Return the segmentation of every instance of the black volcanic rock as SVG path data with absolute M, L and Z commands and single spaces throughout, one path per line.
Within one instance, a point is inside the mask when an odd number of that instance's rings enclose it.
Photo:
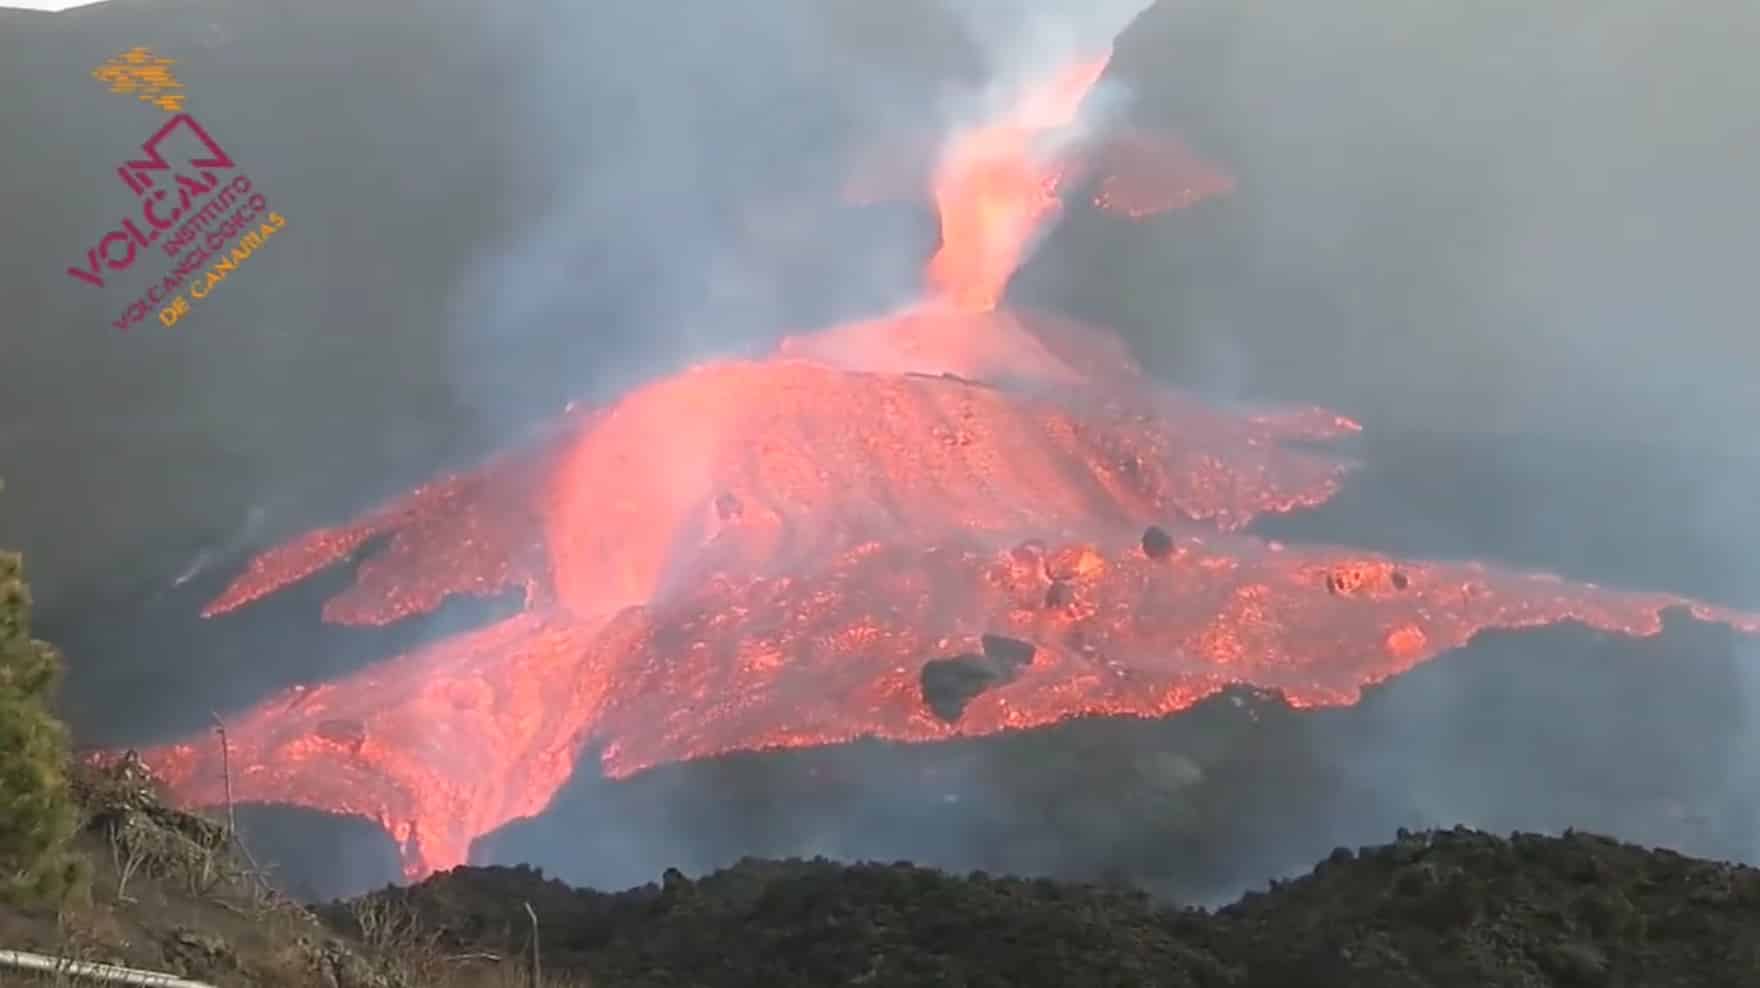
M 932 659 L 925 663 L 919 673 L 924 702 L 938 718 L 954 723 L 961 717 L 967 704 L 987 689 L 1012 681 L 1023 667 L 1031 663 L 1037 649 L 1030 643 L 999 635 L 984 635 L 981 639 L 982 655 L 966 653 L 949 658 Z
M 924 703 L 937 717 L 949 722 L 957 721 L 970 701 L 1001 680 L 1001 672 L 983 656 L 968 653 L 946 658 L 932 659 L 925 663 L 920 672 L 920 679 Z
M 517 954 L 517 936 L 497 935 L 522 900 L 544 903 L 549 972 L 577 971 L 621 988 L 685 984 L 708 986 L 817 986 L 834 984 L 1068 986 L 1237 986 L 1350 985 L 1413 988 L 1596 985 L 1753 985 L 1760 976 L 1760 871 L 1650 850 L 1587 834 L 1497 836 L 1460 828 L 1399 835 L 1393 844 L 1335 852 L 1306 875 L 1213 912 L 1172 908 L 1125 889 L 973 874 L 960 877 L 903 863 L 842 865 L 823 860 L 745 861 L 695 882 L 692 896 L 669 896 L 653 885 L 615 894 L 565 891 L 539 873 L 520 869 L 459 869 L 411 889 L 382 893 L 402 897 L 431 928 L 478 933 L 451 938 L 458 948 Z M 669 870 L 667 888 L 683 883 Z
M 1141 546 L 1146 556 L 1152 559 L 1159 559 L 1164 558 L 1172 551 L 1173 541 L 1170 535 L 1164 530 L 1156 526 L 1151 526 L 1145 530 L 1141 539 Z

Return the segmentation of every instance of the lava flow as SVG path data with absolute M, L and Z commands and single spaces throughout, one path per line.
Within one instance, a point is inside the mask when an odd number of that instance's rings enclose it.
M 1484 628 L 1520 628 L 1570 619 L 1615 632 L 1652 635 L 1671 606 L 1754 631 L 1760 622 L 1669 595 L 1619 592 L 1476 564 L 1404 560 L 1338 547 L 1284 546 L 1242 533 L 1255 517 L 1320 504 L 1333 495 L 1352 464 L 1313 445 L 1358 431 L 1355 422 L 1317 407 L 1220 410 L 1141 375 L 1122 342 L 1094 326 L 996 305 L 1007 279 L 1056 205 L 1042 190 L 1062 163 L 1031 156 L 1039 131 L 1066 125 L 1106 60 L 1078 64 L 1027 111 L 954 145 L 932 191 L 944 217 L 943 246 L 930 268 L 931 296 L 904 313 L 788 339 L 767 359 L 711 362 L 650 383 L 607 407 L 569 419 L 554 437 L 506 460 L 427 486 L 352 524 L 316 532 L 259 556 L 205 612 L 218 617 L 388 540 L 357 567 L 354 585 L 326 602 L 325 621 L 379 625 L 433 609 L 450 596 L 525 593 L 520 614 L 386 660 L 339 680 L 290 689 L 230 721 L 231 797 L 365 815 L 399 840 L 410 879 L 465 862 L 473 838 L 544 808 L 591 748 L 614 778 L 668 762 L 739 750 L 827 744 L 864 737 L 920 742 L 1033 727 L 1084 714 L 1161 716 L 1236 683 L 1277 689 L 1297 705 L 1351 704 L 1363 688 L 1462 644 Z M 206 737 L 142 752 L 185 803 L 215 805 L 227 797 L 220 750 Z M 1143 195 L 1144 170 L 1129 168 L 1113 196 L 1175 209 L 1230 185 L 1182 149 L 1160 195 Z

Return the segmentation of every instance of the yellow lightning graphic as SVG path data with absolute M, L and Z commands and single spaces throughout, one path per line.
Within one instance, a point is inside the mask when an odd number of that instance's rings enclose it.
M 168 112 L 180 111 L 183 107 L 183 84 L 172 75 L 171 68 L 178 60 L 157 56 L 147 47 L 135 47 L 107 60 L 92 71 L 92 77 L 108 85 L 111 92 L 124 94 L 133 93 L 140 99 Z

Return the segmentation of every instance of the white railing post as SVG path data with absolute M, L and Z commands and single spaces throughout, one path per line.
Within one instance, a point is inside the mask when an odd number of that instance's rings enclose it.
M 0 950 L 0 968 L 7 968 L 68 976 L 142 988 L 218 988 L 208 983 L 186 979 L 173 975 L 99 963 L 85 962 L 16 950 Z

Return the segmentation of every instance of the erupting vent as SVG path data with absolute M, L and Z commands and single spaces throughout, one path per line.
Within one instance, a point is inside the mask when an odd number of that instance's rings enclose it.
M 934 180 L 945 240 L 929 270 L 930 297 L 904 313 L 787 340 L 769 360 L 713 362 L 649 384 L 606 408 L 576 416 L 550 443 L 419 490 L 361 521 L 311 534 L 260 556 L 206 612 L 218 616 L 346 559 L 377 535 L 390 538 L 324 610 L 327 622 L 380 625 L 435 608 L 449 595 L 525 591 L 523 612 L 321 685 L 294 688 L 235 718 L 229 727 L 235 797 L 358 814 L 380 821 L 402 844 L 409 878 L 464 862 L 474 837 L 544 808 L 591 745 L 611 776 L 734 750 L 826 744 L 864 737 L 925 741 L 1040 726 L 1082 714 L 1165 716 L 1237 682 L 1278 689 L 1297 705 L 1354 703 L 1362 688 L 1464 643 L 1478 631 L 1575 619 L 1609 631 L 1652 635 L 1670 606 L 1758 631 L 1756 620 L 1662 594 L 1620 593 L 1482 565 L 1401 560 L 1349 549 L 1285 546 L 1240 533 L 1257 516 L 1320 504 L 1335 493 L 1350 464 L 1288 444 L 1355 433 L 1355 423 L 1317 407 L 1224 412 L 1146 380 L 1119 341 L 1097 328 L 996 306 L 1004 285 L 1058 200 L 1048 191 L 1086 162 L 1104 207 L 1130 213 L 1172 208 L 1230 190 L 1229 180 L 1174 142 L 1142 138 L 1040 160 L 1033 150 L 1044 131 L 1066 126 L 1106 60 L 1076 66 L 1012 115 L 955 143 Z M 206 736 L 143 753 L 189 804 L 222 799 L 219 751 Z

